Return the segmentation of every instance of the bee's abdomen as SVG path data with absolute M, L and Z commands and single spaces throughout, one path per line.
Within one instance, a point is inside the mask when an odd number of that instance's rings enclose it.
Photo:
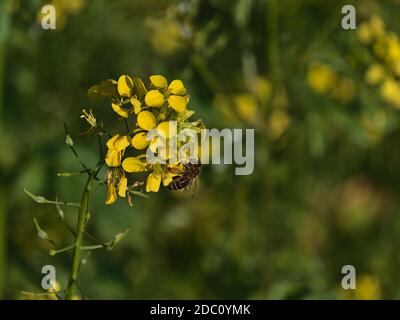
M 182 189 L 186 187 L 190 184 L 190 180 L 188 177 L 184 176 L 178 176 L 180 177 L 175 177 L 173 180 L 167 187 L 168 190 L 174 191 Z

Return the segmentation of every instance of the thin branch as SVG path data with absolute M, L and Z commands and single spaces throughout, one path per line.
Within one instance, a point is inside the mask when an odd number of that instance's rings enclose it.
M 69 148 L 70 148 L 74 155 L 77 159 L 86 172 L 90 172 L 89 168 L 83 163 L 79 157 L 79 156 L 73 145 L 69 144 L 68 143 Z M 66 123 L 64 121 L 64 126 L 65 132 L 67 136 L 70 136 Z
M 31 193 L 27 190 L 23 188 L 22 187 L 22 191 L 23 191 L 31 198 L 36 202 L 42 204 L 54 204 L 68 206 L 76 207 L 80 207 L 80 205 L 81 204 L 77 203 L 62 201 L 57 201 L 49 200 L 45 198 L 42 196 L 37 196 Z

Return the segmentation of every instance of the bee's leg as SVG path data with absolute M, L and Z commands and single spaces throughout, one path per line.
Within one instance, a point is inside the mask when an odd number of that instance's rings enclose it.
M 197 184 L 197 180 L 195 177 L 194 182 L 194 187 L 192 193 L 192 200 L 193 200 L 195 195 Z
M 188 185 L 184 188 L 184 192 L 189 192 L 191 188 L 192 182 L 190 182 L 189 185 Z

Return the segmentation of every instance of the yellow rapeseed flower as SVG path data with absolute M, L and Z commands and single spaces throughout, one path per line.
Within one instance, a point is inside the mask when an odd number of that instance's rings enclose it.
M 126 172 L 131 173 L 138 172 L 142 172 L 145 170 L 147 163 L 144 161 L 136 157 L 128 157 L 124 159 L 122 163 L 122 167 Z
M 157 125 L 157 130 L 158 134 L 166 139 L 168 139 L 174 137 L 177 133 L 177 127 L 175 122 L 169 121 L 164 121 Z
M 131 105 L 132 103 L 134 113 L 137 115 L 141 110 L 141 106 L 142 104 L 140 100 L 135 97 L 132 97 L 130 100 Z
M 119 77 L 118 82 L 118 93 L 123 97 L 130 97 L 132 96 L 133 84 L 132 78 L 126 75 L 123 75 Z
M 166 88 L 168 84 L 167 80 L 164 76 L 160 75 L 152 75 L 151 77 L 150 75 L 150 80 L 153 85 L 157 88 L 160 89 L 166 89 Z
M 140 78 L 121 75 L 117 81 L 110 79 L 102 81 L 99 85 L 92 86 L 87 94 L 92 98 L 105 97 L 111 98 L 111 106 L 115 113 L 127 120 L 124 127 L 126 134 L 116 133 L 106 142 L 107 150 L 104 160 L 108 167 L 106 204 L 112 204 L 117 200 L 118 196 L 123 198 L 127 197 L 131 204 L 131 195 L 138 191 L 133 192 L 132 188 L 140 188 L 145 182 L 136 180 L 130 184 L 130 174 L 148 172 L 145 190 L 149 192 L 158 192 L 162 183 L 166 187 L 177 174 L 170 171 L 171 167 L 177 169 L 181 164 L 177 157 L 177 152 L 164 145 L 164 141 L 177 136 L 182 129 L 192 129 L 198 132 L 204 125 L 201 120 L 191 122 L 188 120 L 195 112 L 187 109 L 189 97 L 181 79 L 176 79 L 169 83 L 163 75 L 150 75 L 150 85 L 148 89 Z M 175 163 L 161 164 L 146 162 L 147 148 L 154 153 L 158 152 L 158 156 L 163 160 L 177 159 Z M 103 128 L 103 124 L 97 122 L 93 115 L 84 111 L 83 116 L 90 125 L 101 130 L 101 134 L 107 133 Z M 155 128 L 158 136 L 149 141 L 147 139 L 147 132 Z M 124 156 L 127 150 L 135 155 Z M 178 148 L 184 141 L 177 140 Z M 136 128 L 130 128 L 130 123 L 134 124 Z M 180 168 L 180 173 L 185 169 Z
M 118 195 L 123 198 L 126 197 L 126 193 L 127 189 L 128 179 L 127 179 L 124 174 L 120 179 L 119 183 L 118 184 Z
M 105 204 L 112 204 L 117 200 L 117 196 L 116 189 L 114 183 L 111 182 L 111 184 L 109 181 L 108 185 L 106 199 Z
M 119 105 L 114 103 L 110 104 L 112 105 L 112 109 L 119 115 L 124 118 L 128 118 L 129 113 L 128 112 L 128 111 L 124 109 Z
M 155 116 L 149 111 L 142 111 L 138 114 L 137 118 L 138 126 L 143 129 L 147 131 L 151 130 L 151 129 L 155 128 L 155 127 L 157 123 Z
M 167 102 L 168 106 L 180 113 L 184 112 L 186 108 L 189 101 L 189 96 L 186 95 L 186 90 L 181 80 L 173 80 L 168 87 L 167 79 L 161 75 L 154 75 L 150 77 L 150 79 L 152 84 L 155 89 L 151 90 L 146 94 L 145 98 L 145 102 L 147 106 L 152 107 L 161 107 L 165 105 L 165 102 Z
M 140 132 L 136 134 L 135 135 L 132 139 L 132 145 L 135 149 L 140 150 L 147 148 L 150 142 L 146 140 L 146 132 Z
M 159 174 L 152 173 L 148 175 L 146 185 L 146 192 L 158 192 L 160 187 L 161 181 L 161 175 Z
M 156 90 L 150 90 L 146 95 L 145 99 L 146 105 L 147 105 L 151 107 L 162 107 L 165 101 L 164 96 L 160 91 Z
M 122 156 L 126 148 L 131 144 L 131 140 L 130 136 L 121 136 L 118 134 L 113 136 L 113 137 L 109 139 L 106 145 L 108 149 L 105 159 L 106 164 L 110 167 L 116 167 L 120 166 Z

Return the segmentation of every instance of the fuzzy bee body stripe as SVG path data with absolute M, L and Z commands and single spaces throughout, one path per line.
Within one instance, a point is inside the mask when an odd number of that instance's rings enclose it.
M 185 165 L 185 170 L 182 175 L 176 176 L 173 179 L 173 180 L 167 187 L 168 190 L 175 191 L 186 188 L 187 187 L 197 178 L 200 173 L 200 164 L 192 164 L 188 163 L 190 164 Z

